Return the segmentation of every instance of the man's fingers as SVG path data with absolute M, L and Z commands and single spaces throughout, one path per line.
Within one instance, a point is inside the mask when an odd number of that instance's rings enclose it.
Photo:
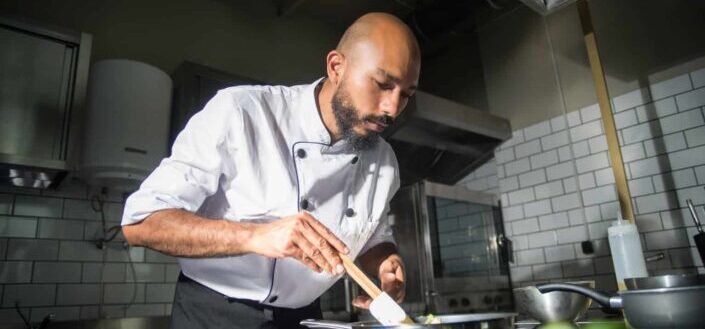
M 320 268 L 325 270 L 330 273 L 330 266 L 325 259 L 321 253 L 319 249 L 314 246 L 304 237 L 300 234 L 298 234 L 293 237 L 293 243 L 303 251 L 303 255 L 314 262 Z
M 387 279 L 390 280 L 395 280 L 403 282 L 405 281 L 405 275 L 403 265 L 399 259 L 395 257 L 391 257 L 384 261 L 380 266 L 379 273 L 381 281 Z
M 389 273 L 385 273 L 381 281 L 381 286 L 382 290 L 389 292 L 393 292 L 395 294 L 404 290 L 404 282 L 402 281 L 396 280 L 393 275 L 394 274 Z
M 395 302 L 400 303 L 402 303 L 404 301 L 405 297 L 405 291 L 403 290 L 401 290 L 395 300 Z
M 402 266 L 397 267 L 395 274 L 396 278 L 396 279 L 402 282 L 406 281 L 405 280 L 405 274 Z
M 318 273 L 320 273 L 322 270 L 316 263 L 303 253 L 303 251 L 300 251 L 298 257 L 295 257 L 298 259 L 308 267 L 314 271 Z
M 381 275 L 381 278 L 380 278 L 383 283 L 390 283 L 392 282 L 399 281 L 403 282 L 403 280 L 398 280 L 397 275 L 396 277 L 395 273 L 386 272 Z
M 349 251 L 346 245 L 339 239 L 326 227 L 307 212 L 301 212 L 302 216 L 313 229 L 320 235 L 332 246 L 340 253 L 347 254 Z
M 303 225 L 301 232 L 308 241 L 316 251 L 320 251 L 320 253 L 328 264 L 332 274 L 341 274 L 344 270 L 342 266 L 342 263 L 337 253 L 326 240 L 313 229 L 307 225 Z
M 381 264 L 379 276 L 381 283 L 382 289 L 388 293 L 395 301 L 399 303 L 403 301 L 405 297 L 405 290 L 404 283 L 405 279 L 402 261 L 396 257 L 390 257 Z
M 391 256 L 388 258 L 384 260 L 380 266 L 380 271 L 387 272 L 395 272 L 397 269 L 402 267 L 402 264 L 399 258 L 395 256 Z

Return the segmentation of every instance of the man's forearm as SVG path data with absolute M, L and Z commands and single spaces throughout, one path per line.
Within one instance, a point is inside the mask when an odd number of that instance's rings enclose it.
M 126 240 L 132 245 L 148 247 L 173 256 L 186 257 L 212 257 L 237 255 L 249 252 L 246 244 L 252 235 L 252 224 L 235 222 L 226 220 L 215 220 L 207 219 L 181 209 L 169 209 L 156 212 L 137 224 L 127 225 L 122 227 Z
M 386 259 L 390 256 L 394 255 L 398 255 L 398 253 L 395 245 L 391 243 L 382 243 L 371 248 L 364 254 L 359 256 L 359 261 L 361 265 L 363 271 L 370 276 L 377 278 L 379 273 L 380 264 Z

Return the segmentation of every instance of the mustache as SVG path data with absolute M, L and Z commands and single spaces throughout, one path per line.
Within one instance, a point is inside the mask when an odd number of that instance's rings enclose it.
M 393 124 L 395 119 L 390 116 L 386 115 L 378 116 L 373 115 L 369 115 L 364 118 L 364 120 L 371 120 L 378 121 L 388 126 Z

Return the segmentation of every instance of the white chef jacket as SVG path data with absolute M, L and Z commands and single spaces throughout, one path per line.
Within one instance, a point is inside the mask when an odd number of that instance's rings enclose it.
M 398 163 L 390 145 L 382 140 L 372 149 L 353 152 L 342 139 L 331 146 L 330 136 L 323 123 L 315 102 L 315 89 L 319 80 L 312 84 L 289 87 L 279 86 L 239 86 L 220 90 L 203 109 L 192 117 L 174 143 L 171 156 L 164 159 L 126 202 L 121 225 L 135 224 L 159 209 L 181 208 L 207 218 L 246 222 L 267 222 L 298 213 L 303 207 L 348 245 L 351 258 L 382 242 L 394 242 L 387 218 L 389 201 L 399 187 Z M 293 258 L 273 259 L 254 254 L 245 254 L 240 256 L 217 258 L 179 258 L 181 269 L 186 276 L 229 297 L 254 300 L 271 306 L 297 308 L 310 304 L 341 277 L 324 273 L 316 273 Z

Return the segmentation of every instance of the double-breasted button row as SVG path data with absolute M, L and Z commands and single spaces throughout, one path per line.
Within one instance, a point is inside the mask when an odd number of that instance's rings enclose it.
M 298 149 L 296 153 L 297 157 L 302 159 L 305 158 L 306 158 L 307 154 L 305 150 L 303 149 Z
M 307 199 L 302 199 L 299 204 L 300 209 L 303 210 L 310 210 L 311 204 Z M 345 217 L 354 217 L 356 214 L 355 210 L 351 208 L 347 208 L 344 212 Z
M 296 152 L 296 156 L 301 159 L 302 159 L 306 158 L 307 154 L 307 152 L 303 149 L 298 149 Z M 351 161 L 352 164 L 356 164 L 359 160 L 359 157 L 355 155 Z
M 307 199 L 302 199 L 304 200 L 301 200 L 299 205 L 301 210 L 309 210 L 310 203 L 309 202 Z
M 310 210 L 311 205 L 309 201 L 306 199 L 302 199 L 299 204 L 300 209 L 303 210 Z M 307 154 L 305 150 L 303 149 L 298 149 L 296 152 L 296 156 L 301 159 L 302 159 L 306 158 Z M 345 216 L 347 217 L 351 217 L 355 216 L 356 212 L 351 208 L 347 208 L 344 212 Z M 351 161 L 351 164 L 355 164 L 359 161 L 359 157 L 355 155 Z

